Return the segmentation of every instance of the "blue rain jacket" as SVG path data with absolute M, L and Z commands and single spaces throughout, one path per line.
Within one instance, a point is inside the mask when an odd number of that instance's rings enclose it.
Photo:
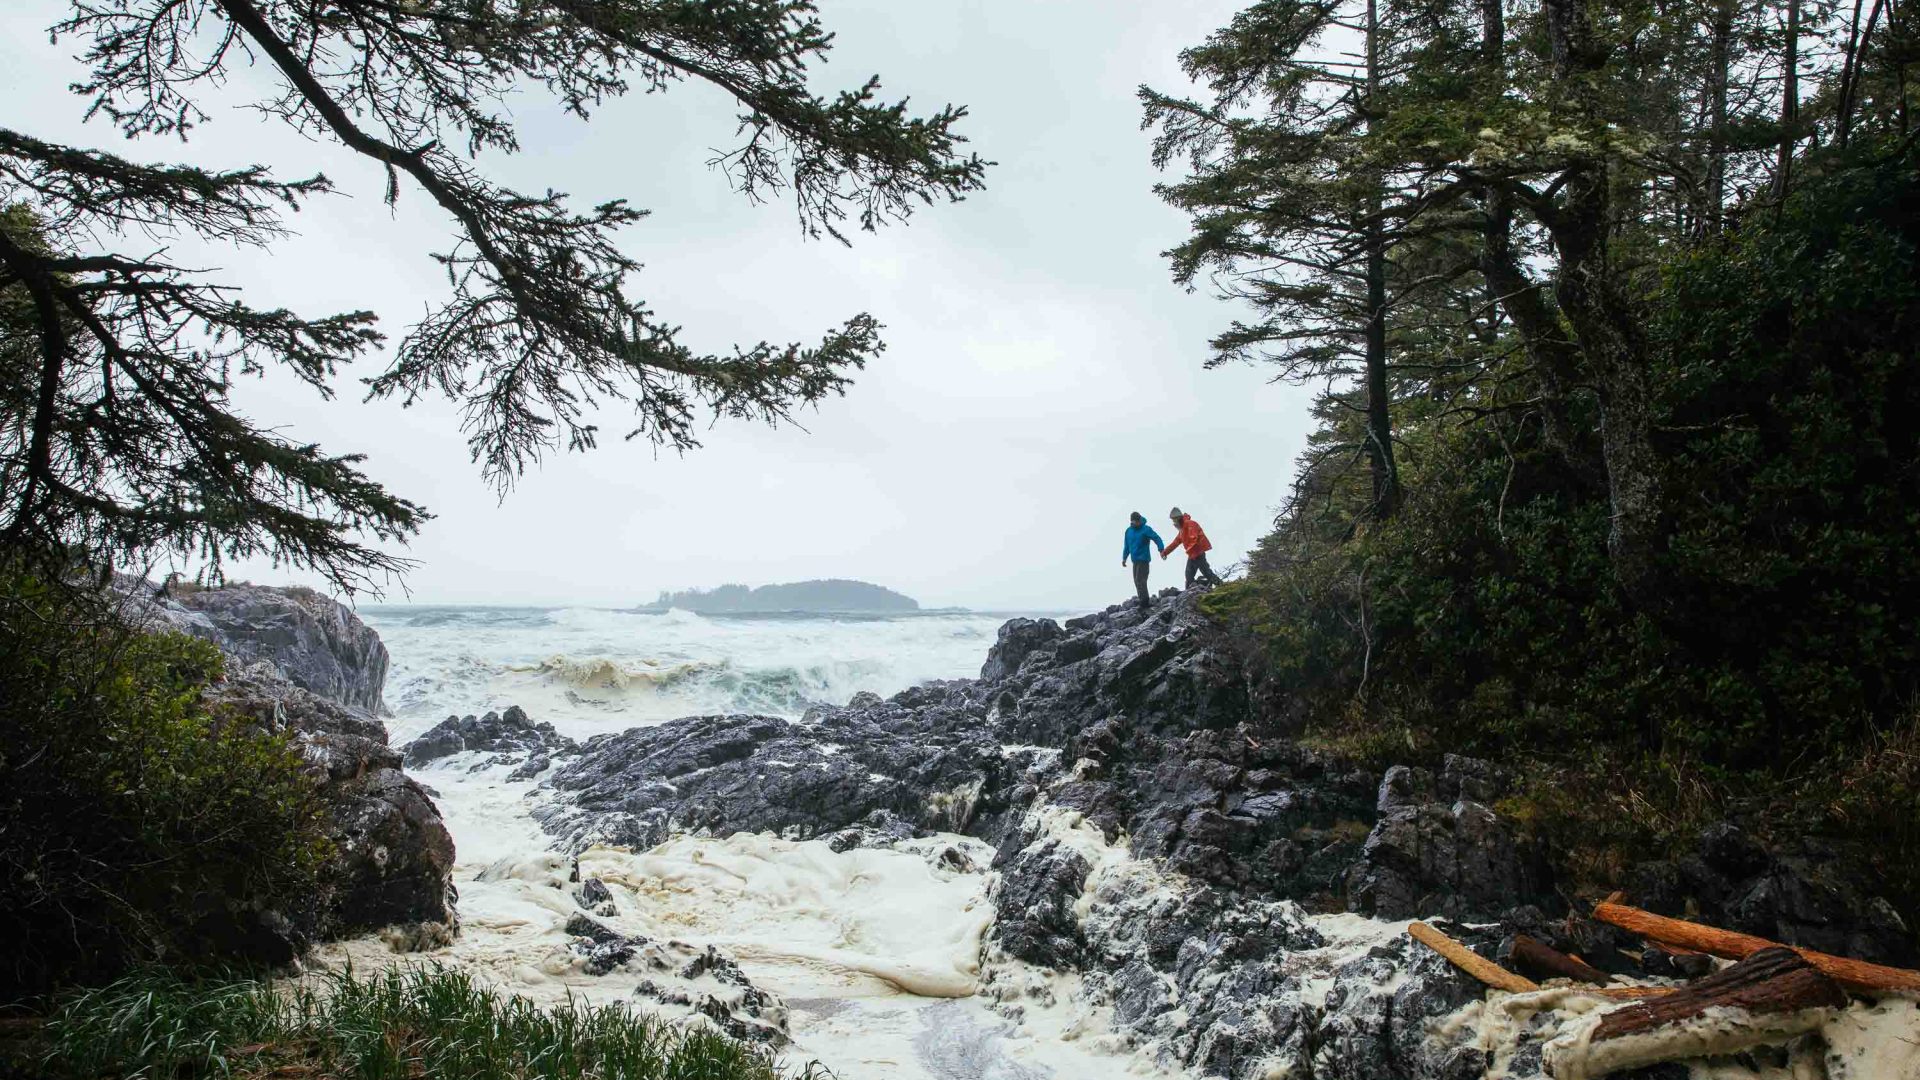
M 1155 547 L 1164 551 L 1165 544 L 1150 525 L 1143 524 L 1136 526 L 1130 525 L 1126 530 L 1123 545 L 1123 560 L 1129 560 L 1133 562 L 1150 562 Z

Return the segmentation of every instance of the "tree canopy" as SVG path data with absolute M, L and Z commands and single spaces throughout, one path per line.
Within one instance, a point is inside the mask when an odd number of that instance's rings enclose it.
M 1163 164 L 1179 171 L 1161 190 L 1193 219 L 1190 235 L 1169 253 L 1174 278 L 1251 310 L 1213 343 L 1214 360 L 1272 362 L 1283 376 L 1326 378 L 1309 444 L 1274 529 L 1252 553 L 1250 574 L 1207 600 L 1253 644 L 1280 722 L 1383 764 L 1472 752 L 1499 758 L 1526 775 L 1513 813 L 1559 840 L 1573 880 L 1623 883 L 1623 867 L 1680 852 L 1708 821 L 1739 817 L 1758 831 L 1834 841 L 1914 917 L 1920 830 L 1920 587 L 1912 540 L 1920 520 L 1915 411 L 1920 409 L 1920 139 L 1912 120 L 1920 27 L 1908 2 L 1496 0 L 1464 7 L 1413 0 L 1259 0 L 1182 58 L 1206 90 L 1196 97 L 1141 91 Z M 1382 505 L 1376 444 L 1392 444 L 1402 499 Z
M 833 45 L 810 0 L 404 0 L 77 0 L 53 38 L 79 44 L 91 74 L 77 86 L 92 115 L 131 137 L 189 138 L 206 117 L 200 98 L 244 65 L 270 68 L 280 89 L 255 107 L 304 134 L 344 146 L 381 167 L 389 203 L 423 195 L 456 223 L 449 245 L 437 254 L 450 291 L 398 340 L 369 394 L 410 403 L 435 394 L 458 404 L 472 454 L 487 479 L 503 489 L 546 452 L 595 446 L 597 410 L 618 403 L 633 410 L 625 436 L 682 451 L 698 445 L 698 424 L 711 416 L 785 422 L 794 410 L 844 392 L 856 371 L 884 348 L 875 318 L 858 313 L 810 344 L 760 342 L 707 356 L 680 341 L 678 328 L 628 293 L 638 263 L 617 245 L 617 231 L 644 213 L 618 200 L 578 209 L 557 191 L 518 192 L 485 177 L 476 155 L 521 148 L 504 96 L 518 88 L 539 87 L 583 119 L 613 97 L 700 82 L 730 96 L 740 109 L 735 141 L 716 161 L 748 199 L 790 198 L 804 235 L 836 239 L 906 219 L 915 207 L 978 190 L 988 163 L 962 149 L 959 106 L 920 115 L 880 96 L 878 79 L 827 96 L 810 89 L 808 71 Z M 412 535 L 427 512 L 367 478 L 358 458 L 291 442 L 236 413 L 228 397 L 233 378 L 280 366 L 327 395 L 341 365 L 386 348 L 371 312 L 307 315 L 249 308 L 236 288 L 139 246 L 143 236 L 189 234 L 219 243 L 266 245 L 287 234 L 286 213 L 334 189 L 326 176 L 280 180 L 264 166 L 219 170 L 192 164 L 152 164 L 0 128 L 0 523 L 8 543 L 99 563 L 171 550 L 210 559 L 271 554 L 352 590 L 405 565 L 382 544 Z

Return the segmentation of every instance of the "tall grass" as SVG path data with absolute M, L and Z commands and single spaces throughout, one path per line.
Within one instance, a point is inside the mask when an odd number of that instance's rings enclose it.
M 63 998 L 45 1022 L 42 1063 L 54 1077 L 122 1077 L 128 1080 L 290 1076 L 345 1080 L 775 1080 L 790 1076 L 769 1053 L 707 1030 L 680 1030 L 622 1007 L 592 1007 L 579 1002 L 552 1009 L 486 990 L 465 974 L 438 967 L 393 968 L 364 979 L 347 972 L 296 985 L 242 979 L 188 980 L 166 972 L 141 973 Z M 808 1065 L 801 1080 L 822 1075 Z

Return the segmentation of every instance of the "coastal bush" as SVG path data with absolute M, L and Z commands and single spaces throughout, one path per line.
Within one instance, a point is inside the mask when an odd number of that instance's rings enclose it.
M 523 998 L 494 994 L 460 973 L 437 967 L 395 968 L 362 979 L 349 972 L 288 985 L 224 977 L 194 981 L 160 971 L 136 973 L 103 987 L 65 995 L 40 1027 L 40 1045 L 28 1053 L 56 1077 L 244 1077 L 299 1076 L 369 1080 L 770 1080 L 795 1074 L 779 1069 L 770 1054 L 707 1029 L 678 1029 L 620 1007 L 594 1007 L 577 1002 L 545 1009 Z
M 1687 840 L 1707 821 L 1736 811 L 1762 829 L 1823 833 L 1844 845 L 1919 927 L 1920 845 L 1877 843 L 1877 833 L 1897 826 L 1916 836 L 1920 783 L 1913 709 L 1920 689 L 1920 382 L 1920 158 L 1909 146 L 1893 157 L 1841 163 L 1729 236 L 1670 258 L 1638 301 L 1646 314 L 1665 527 L 1657 599 L 1633 601 L 1620 588 L 1607 543 L 1612 510 L 1604 484 L 1522 415 L 1537 388 L 1519 377 L 1403 403 L 1403 505 L 1385 521 L 1365 517 L 1365 470 L 1322 456 L 1302 480 L 1303 492 L 1256 551 L 1248 578 L 1211 595 L 1208 607 L 1252 642 L 1277 707 L 1272 721 L 1356 754 L 1401 761 L 1451 751 L 1498 757 L 1532 771 L 1522 815 L 1558 837 L 1591 877 Z M 1352 410 L 1327 410 L 1318 444 L 1352 443 Z
M 310 901 L 327 847 L 318 795 L 288 737 L 209 712 L 201 703 L 201 689 L 221 676 L 223 658 L 213 645 L 183 635 L 133 632 L 121 624 L 106 596 L 16 573 L 0 577 L 0 699 L 7 707 L 0 733 L 0 911 L 0 1001 L 81 980 L 109 977 L 137 962 L 203 963 L 254 953 L 268 920 Z

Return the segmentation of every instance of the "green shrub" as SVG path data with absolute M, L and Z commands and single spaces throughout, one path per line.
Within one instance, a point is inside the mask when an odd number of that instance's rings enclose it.
M 294 985 L 219 978 L 193 982 L 165 972 L 144 972 L 62 998 L 43 1026 L 41 1045 L 33 1055 L 56 1077 L 174 1078 L 297 1076 L 386 1080 L 773 1080 L 784 1075 L 768 1053 L 707 1030 L 681 1031 L 618 1006 L 541 1008 L 523 998 L 492 994 L 463 974 L 436 967 L 392 968 L 364 980 L 349 973 Z
M 221 656 L 214 646 L 183 635 L 134 633 L 118 623 L 105 596 L 45 585 L 17 572 L 0 580 L 0 699 L 8 703 L 0 735 L 0 911 L 0 1001 L 63 983 L 112 975 L 135 962 L 198 963 L 260 953 L 266 912 L 293 912 L 313 896 L 317 869 L 327 854 L 319 798 L 288 738 L 211 714 L 201 705 L 200 689 L 221 675 Z

